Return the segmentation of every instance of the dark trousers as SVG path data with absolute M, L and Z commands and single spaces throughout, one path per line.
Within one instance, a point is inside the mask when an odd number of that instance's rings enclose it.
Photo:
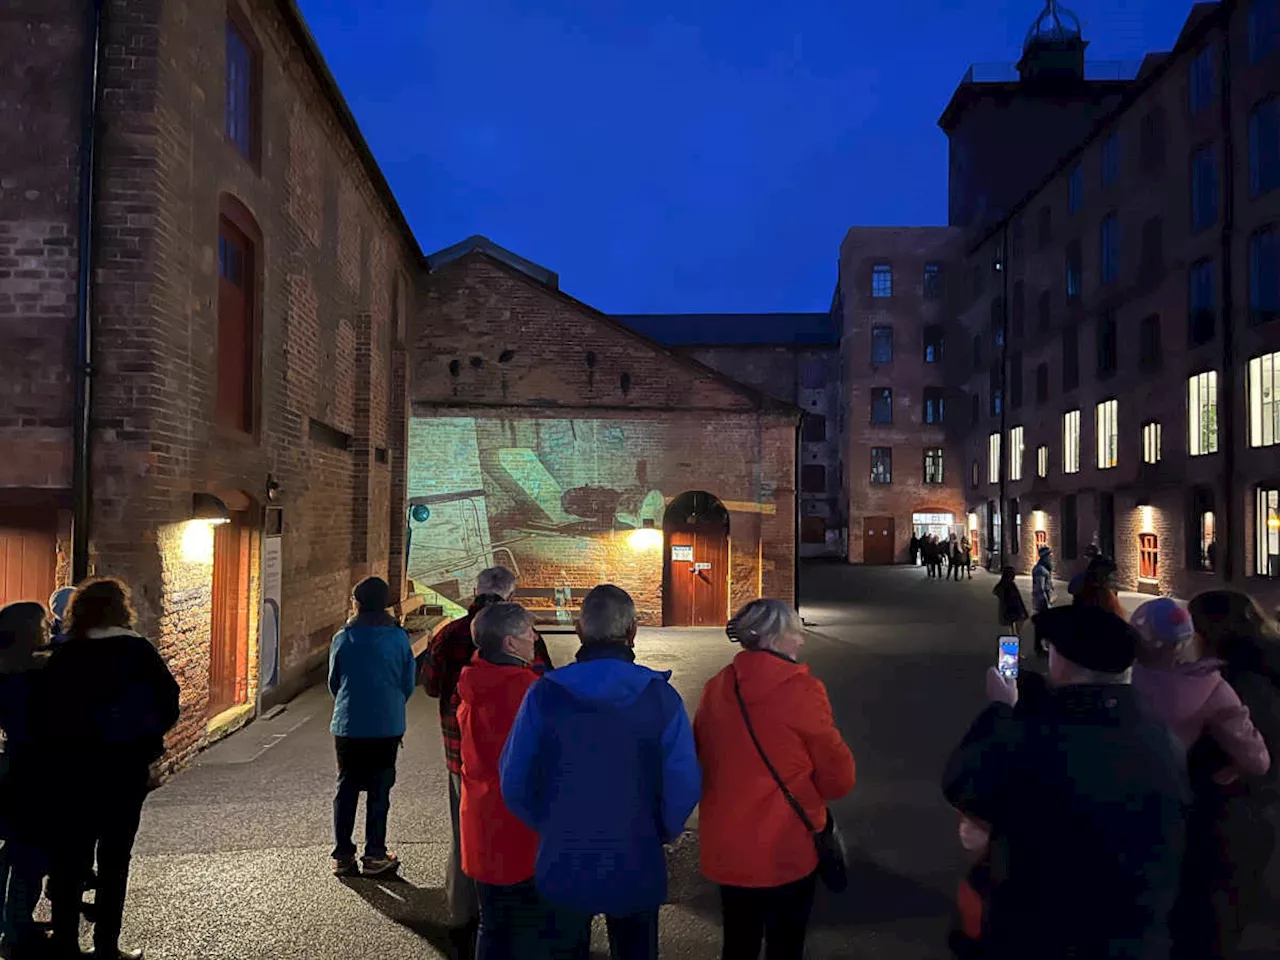
M 611 960 L 658 960 L 658 909 L 623 916 L 606 916 Z M 590 940 L 592 915 L 561 908 L 551 908 L 552 934 L 547 938 L 548 954 L 552 960 L 587 960 L 590 956 Z
M 749 888 L 721 886 L 723 917 L 723 960 L 758 960 L 763 940 L 767 960 L 802 960 L 807 926 L 813 902 L 816 885 L 816 873 L 793 883 L 769 888 Z
M 335 844 L 333 858 L 353 857 L 358 849 L 352 840 L 360 792 L 366 792 L 365 856 L 383 857 L 387 854 L 386 833 L 391 791 L 396 779 L 396 758 L 402 738 L 355 738 L 335 737 L 338 771 L 337 788 L 333 803 Z
M 547 913 L 532 879 L 520 883 L 504 886 L 476 883 L 479 907 L 479 925 L 476 947 L 476 960 L 533 960 L 543 955 L 542 937 L 547 924 Z
M 148 791 L 148 767 L 141 765 L 135 768 L 88 771 L 84 792 L 78 795 L 87 799 L 58 820 L 58 836 L 54 843 L 49 886 L 54 937 L 64 946 L 78 942 L 82 892 L 91 876 L 96 854 L 97 872 L 93 945 L 99 956 L 115 956 L 120 935 L 132 849 L 139 825 L 142 807 Z
M 42 851 L 23 839 L 6 839 L 0 851 L 0 932 L 6 941 L 19 943 L 32 936 L 35 931 L 33 915 L 42 893 L 45 870 L 45 859 Z
M 477 884 L 463 873 L 461 865 L 460 818 L 461 781 L 459 774 L 449 773 L 449 796 L 451 820 L 451 831 L 449 861 L 446 865 L 445 890 L 452 925 L 461 928 L 474 924 L 479 914 Z

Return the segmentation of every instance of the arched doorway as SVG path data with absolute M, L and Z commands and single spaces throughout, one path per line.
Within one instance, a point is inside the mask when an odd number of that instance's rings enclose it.
M 214 525 L 211 606 L 210 666 L 208 716 L 213 716 L 249 701 L 249 635 L 250 575 L 258 513 L 255 502 L 241 491 L 227 491 L 218 493 L 218 499 L 226 508 L 228 519 Z
M 722 626 L 728 618 L 729 562 L 729 513 L 723 504 L 711 494 L 701 491 L 690 491 L 677 496 L 666 509 L 663 521 L 664 543 L 663 626 Z

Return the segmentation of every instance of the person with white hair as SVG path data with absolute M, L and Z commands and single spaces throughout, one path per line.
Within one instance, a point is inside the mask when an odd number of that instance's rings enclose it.
M 605 914 L 614 960 L 654 960 L 658 955 L 658 909 L 667 896 L 667 871 L 663 846 L 679 837 L 699 798 L 701 778 L 690 725 L 683 702 L 669 682 L 670 675 L 635 664 L 636 612 L 631 596 L 614 585 L 600 585 L 583 599 L 577 630 L 582 643 L 574 663 L 547 674 L 526 694 L 501 758 L 501 791 L 508 808 L 539 836 L 534 882 L 553 913 L 550 953 L 556 957 L 587 957 L 593 915 Z

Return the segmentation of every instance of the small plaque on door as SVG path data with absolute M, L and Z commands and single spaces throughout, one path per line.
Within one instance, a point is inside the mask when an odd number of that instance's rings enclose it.
M 674 561 L 693 562 L 694 557 L 693 545 L 672 545 L 671 550 L 671 559 Z
M 710 563 L 704 562 L 698 562 L 693 564 L 693 571 L 704 571 L 709 570 L 713 567 Z

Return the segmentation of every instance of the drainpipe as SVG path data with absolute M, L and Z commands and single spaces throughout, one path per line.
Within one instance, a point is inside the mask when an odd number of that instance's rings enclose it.
M 1236 486 L 1236 435 L 1237 383 L 1234 335 L 1234 290 L 1233 286 L 1235 190 L 1236 179 L 1232 105 L 1230 15 L 1236 4 L 1225 3 L 1220 12 L 1222 26 L 1220 104 L 1223 150 L 1222 227 L 1221 236 L 1222 371 L 1218 407 L 1222 431 L 1225 540 L 1217 550 L 1224 581 L 1233 582 L 1235 570 L 1235 549 L 1238 538 Z
M 90 391 L 92 371 L 92 294 L 94 239 L 94 212 L 100 90 L 100 73 L 104 0 L 94 0 L 89 6 L 85 52 L 84 100 L 79 160 L 79 191 L 78 234 L 79 262 L 77 282 L 77 330 L 74 375 L 73 476 L 72 580 L 76 584 L 87 577 L 89 564 L 89 533 L 91 512 L 90 417 Z
M 800 561 L 802 496 L 800 480 L 802 467 L 802 418 L 796 422 L 795 433 L 795 490 L 794 529 L 793 533 L 795 545 L 793 563 L 793 607 L 798 611 L 800 607 Z
M 1001 399 L 999 433 L 999 460 L 998 511 L 1000 535 L 998 546 L 998 570 L 1002 570 L 1005 564 L 1005 543 L 1009 535 L 1006 512 L 1006 487 L 1010 452 L 1007 448 L 1007 414 L 1009 403 L 1007 388 L 1008 354 L 1010 334 L 1009 281 L 1009 239 L 1008 218 L 1006 218 L 1002 232 L 997 265 L 1002 279 L 1001 302 L 1001 338 L 999 386 Z

